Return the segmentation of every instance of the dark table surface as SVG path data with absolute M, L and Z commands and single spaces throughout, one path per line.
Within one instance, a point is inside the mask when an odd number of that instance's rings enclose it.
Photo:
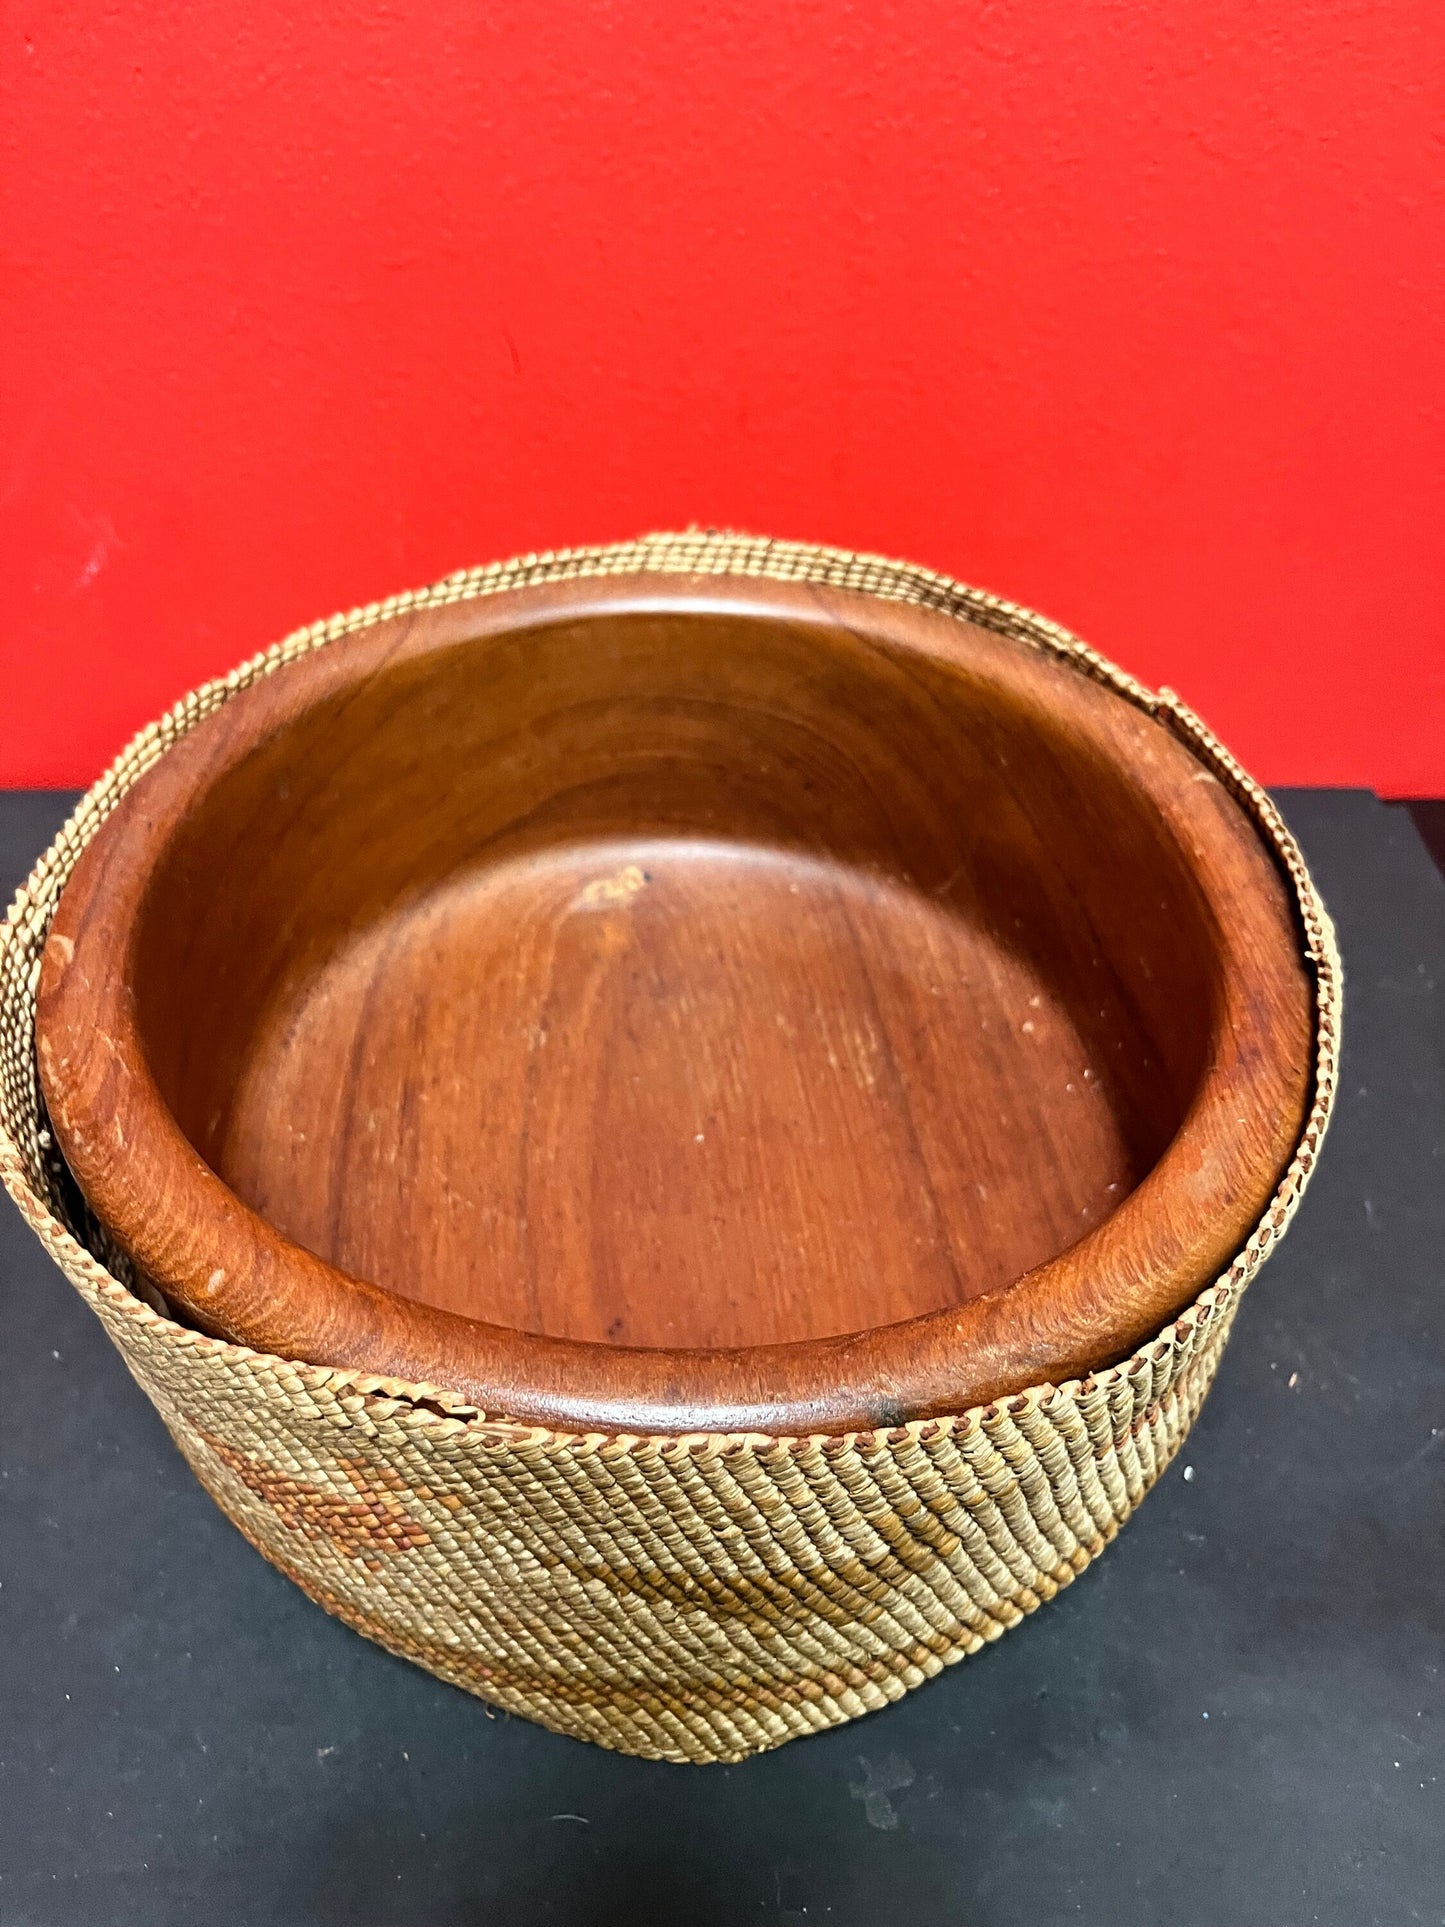
M 10 1927 L 88 1923 L 318 1923 L 720 1927 L 753 1922 L 1149 1927 L 1370 1927 L 1445 1920 L 1445 986 L 1445 888 L 1404 812 L 1361 793 L 1310 791 L 1281 797 L 1338 923 L 1348 972 L 1343 1087 L 1326 1155 L 1293 1232 L 1246 1299 L 1218 1384 L 1179 1460 L 1111 1551 L 1070 1590 L 1007 1638 L 879 1715 L 733 1768 L 674 1768 L 611 1755 L 490 1711 L 334 1624 L 256 1555 L 204 1496 L 90 1315 L 8 1205 L 0 1213 L 0 1919 Z M 66 798 L 0 797 L 0 878 L 8 893 L 60 819 Z

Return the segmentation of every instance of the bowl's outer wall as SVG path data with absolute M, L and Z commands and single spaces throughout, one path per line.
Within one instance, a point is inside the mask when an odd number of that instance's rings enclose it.
M 34 1060 L 34 989 L 50 913 L 81 848 L 121 792 L 200 716 L 277 663 L 423 599 L 460 599 L 521 581 L 595 571 L 777 572 L 931 602 L 1072 655 L 1137 701 L 1155 700 L 1054 626 L 937 577 L 867 558 L 739 539 L 687 536 L 541 558 L 450 579 L 433 590 L 316 625 L 194 696 L 140 737 L 83 802 L 12 907 L 0 943 L 0 1174 L 37 1234 L 100 1317 L 206 1487 L 265 1555 L 358 1630 L 473 1692 L 561 1731 L 654 1758 L 729 1761 L 879 1707 L 1000 1634 L 1080 1572 L 1114 1534 L 1175 1452 L 1210 1384 L 1240 1295 L 1287 1226 L 1318 1155 L 1334 1096 L 1342 984 L 1332 928 L 1295 845 L 1268 800 L 1174 698 L 1162 702 L 1258 822 L 1291 879 L 1318 988 L 1314 1097 L 1298 1150 L 1272 1204 L 1229 1268 L 1185 1312 L 1120 1366 L 952 1417 L 841 1437 L 585 1437 L 490 1421 L 437 1388 L 401 1385 L 253 1353 L 176 1325 L 101 1261 L 104 1248 L 56 1157 L 40 1110 Z

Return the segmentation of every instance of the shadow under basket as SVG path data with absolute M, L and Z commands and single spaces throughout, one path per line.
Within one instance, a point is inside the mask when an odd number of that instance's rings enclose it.
M 1334 933 L 1293 840 L 1266 796 L 1173 695 L 1149 692 L 1043 618 L 922 570 L 870 557 L 737 536 L 659 535 L 616 547 L 528 556 L 316 624 L 204 689 L 147 729 L 83 801 L 12 906 L 0 939 L 0 1165 L 8 1189 L 47 1247 L 101 1319 L 200 1479 L 254 1545 L 329 1612 L 441 1677 L 553 1729 L 653 1759 L 741 1759 L 896 1698 L 976 1650 L 1068 1583 L 1113 1536 L 1177 1449 L 1211 1383 L 1240 1294 L 1284 1231 L 1312 1169 L 1333 1102 L 1341 1001 Z M 487 848 L 486 876 L 433 838 L 440 888 L 368 923 L 368 891 L 394 896 L 384 815 L 287 998 L 253 993 L 254 1011 L 226 975 L 228 951 L 264 950 L 266 920 L 247 937 L 245 901 L 278 886 L 253 838 L 232 881 L 201 808 L 147 880 L 153 925 L 178 929 L 196 877 L 219 875 L 238 923 L 226 942 L 191 941 L 192 1032 L 221 1038 L 215 1068 L 167 1041 L 187 997 L 137 918 L 139 1030 L 154 1042 L 151 1131 L 123 1080 L 88 1085 L 91 1136 L 58 1104 L 53 1126 L 37 1077 L 36 998 L 61 890 L 120 801 L 176 744 L 192 744 L 159 772 L 174 792 L 208 732 L 193 733 L 245 689 L 323 690 L 319 745 L 357 691 L 342 691 L 343 639 L 386 674 L 361 680 L 378 709 L 357 733 L 375 759 L 353 782 L 353 808 L 381 792 L 409 699 L 443 731 L 466 708 L 443 680 L 405 694 L 419 636 L 467 646 L 508 608 L 591 598 L 593 645 L 581 656 L 544 623 L 518 649 L 503 641 L 490 694 L 524 705 L 551 677 L 571 678 L 566 727 L 519 711 L 497 753 L 516 785 L 508 843 L 460 776 L 449 797 L 458 849 Z M 456 1153 L 445 1103 L 410 1117 L 405 1135 L 371 1149 L 354 1117 L 340 1165 L 307 1149 L 328 1066 L 361 1025 L 391 1023 L 440 960 L 460 986 L 504 980 L 546 1005 L 546 974 L 528 976 L 542 941 L 613 960 L 612 976 L 573 979 L 606 1047 L 593 1058 L 565 1003 L 515 1034 L 484 1010 L 494 1088 L 558 1118 L 592 1105 L 585 1157 L 536 1129 L 537 1165 L 461 1201 L 393 1183 L 384 1210 L 337 1212 L 410 1147 L 439 1170 Z M 1098 936 L 1098 904 L 1063 886 L 1010 935 L 1000 859 L 1044 835 L 1062 877 L 1099 835 L 1069 798 L 1113 782 L 1141 976 Z M 1213 808 L 1276 900 L 1297 980 L 1296 1090 L 1259 1081 L 1266 1053 L 1250 1041 L 1268 990 L 1189 813 Z M 1040 781 L 1056 785 L 983 814 L 976 774 L 1006 765 L 1049 677 L 1103 715 L 1084 747 L 1058 748 Z M 708 651 L 676 654 L 666 611 L 691 596 L 710 621 L 750 623 L 747 724 L 719 750 Z M 680 974 L 665 906 L 753 933 L 753 976 Z M 145 1182 L 219 1203 L 200 1242 L 145 1245 Z M 1007 1028 L 1007 1048 L 967 1048 L 968 1092 L 998 1111 L 996 1156 L 956 1098 L 940 1043 L 969 1026 Z M 955 756 L 949 677 L 982 676 L 991 649 L 1016 681 Z M 740 1073 L 711 1089 L 700 1072 L 670 1086 L 657 1068 L 704 1033 L 729 1038 Z M 285 799 L 263 717 L 223 778 Z M 645 678 L 655 742 L 628 703 L 575 688 L 579 660 L 590 675 Z M 1220 1090 L 1244 1091 L 1261 1115 L 1233 1134 L 1217 1129 Z M 1164 832 L 1128 800 L 1173 788 L 1184 799 Z M 1143 744 L 1138 780 L 1107 776 L 1109 743 Z M 607 765 L 591 771 L 568 728 L 585 717 Z M 793 1100 L 753 1119 L 745 1110 L 770 1077 Z M 394 1091 L 364 1092 L 356 1115 L 395 1120 Z M 784 1238 L 809 1170 L 825 1194 Z M 231 712 L 236 742 L 261 714 L 254 697 Z M 1166 1006 L 1200 1012 L 1173 1045 Z M 828 1004 L 867 1016 L 828 1034 Z M 385 981 L 391 1016 L 367 1004 L 367 984 Z M 870 744 L 892 737 L 892 763 L 869 768 Z M 1198 962 L 1207 934 L 1231 970 Z M 537 767 L 552 771 L 534 806 L 525 792 Z

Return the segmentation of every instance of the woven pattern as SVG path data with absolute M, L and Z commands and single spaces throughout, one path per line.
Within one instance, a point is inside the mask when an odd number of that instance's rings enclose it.
M 0 1176 L 41 1240 L 101 1320 L 202 1482 L 247 1537 L 321 1605 L 382 1645 L 496 1704 L 566 1733 L 652 1758 L 729 1762 L 878 1708 L 1000 1635 L 1071 1580 L 1109 1542 L 1177 1450 L 1212 1381 L 1240 1295 L 1287 1226 L 1319 1150 L 1334 1096 L 1342 978 L 1332 929 L 1297 848 L 1269 800 L 1172 693 L 1153 694 L 1053 623 L 920 568 L 806 545 L 694 532 L 494 564 L 309 627 L 190 696 L 136 739 L 85 798 L 11 907 L 0 938 Z M 1263 1219 L 1227 1271 L 1157 1338 L 1119 1366 L 957 1416 L 842 1437 L 695 1436 L 676 1438 L 569 1436 L 478 1412 L 441 1390 L 293 1363 L 208 1338 L 172 1322 L 99 1236 L 48 1138 L 35 1073 L 34 1000 L 48 919 L 79 853 L 116 801 L 177 738 L 259 676 L 394 614 L 557 579 L 642 572 L 806 579 L 933 607 L 1047 649 L 1168 723 L 1244 805 L 1289 876 L 1317 986 L 1316 1093 L 1296 1155 Z

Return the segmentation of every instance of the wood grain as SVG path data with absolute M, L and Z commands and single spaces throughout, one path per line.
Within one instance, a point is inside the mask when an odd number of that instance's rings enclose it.
M 552 585 L 390 621 L 265 678 L 180 742 L 129 794 L 86 852 L 61 901 L 46 954 L 39 1004 L 40 1071 L 60 1144 L 94 1207 L 160 1288 L 205 1329 L 290 1356 L 442 1383 L 497 1413 L 602 1429 L 838 1429 L 956 1408 L 1118 1358 L 1196 1294 L 1249 1233 L 1299 1138 L 1311 1075 L 1311 987 L 1282 882 L 1248 819 L 1165 724 L 1034 648 L 911 606 L 800 585 L 641 578 Z

